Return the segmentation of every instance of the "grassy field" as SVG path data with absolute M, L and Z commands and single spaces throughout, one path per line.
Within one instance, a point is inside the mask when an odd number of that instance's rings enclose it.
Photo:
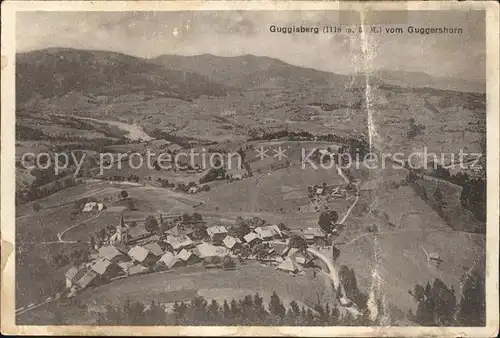
M 390 216 L 387 221 L 367 212 L 361 213 L 357 210 L 353 210 L 352 217 L 345 223 L 346 227 L 340 237 L 336 240 L 341 251 L 337 264 L 344 264 L 354 269 L 361 289 L 368 292 L 372 282 L 372 274 L 375 270 L 382 277 L 382 289 L 388 302 L 401 310 L 406 314 L 411 307 L 414 314 L 417 307 L 408 293 L 417 283 L 425 286 L 428 281 L 432 283 L 438 277 L 448 285 L 453 285 L 458 299 L 461 285 L 460 278 L 467 269 L 484 264 L 484 236 L 457 231 L 448 226 L 444 220 L 408 186 L 402 186 L 398 188 L 390 189 L 385 193 L 373 192 L 369 197 L 361 198 L 361 204 L 372 204 L 372 208 Z M 437 253 L 443 261 L 440 265 L 428 264 L 427 259 L 422 247 L 429 253 Z M 375 225 L 379 228 L 379 233 L 372 233 L 366 228 Z
M 76 297 L 77 302 L 81 301 L 88 306 L 89 311 L 84 314 L 73 306 L 66 307 L 60 303 L 56 303 L 23 316 L 23 320 L 38 319 L 37 324 L 43 324 L 39 320 L 45 316 L 45 320 L 49 320 L 50 314 L 54 307 L 61 307 L 66 314 L 65 318 L 71 323 L 92 324 L 96 318 L 96 314 L 90 311 L 100 311 L 107 305 L 123 305 L 126 300 L 138 301 L 148 304 L 153 300 L 163 303 L 172 303 L 176 301 L 189 301 L 197 295 L 223 302 L 224 299 L 241 298 L 245 295 L 259 293 L 267 303 L 272 292 L 276 291 L 286 306 L 292 300 L 309 307 L 314 307 L 319 301 L 323 304 L 328 301 L 333 304 L 331 289 L 319 273 L 314 279 L 310 273 L 294 277 L 271 267 L 264 267 L 254 262 L 248 262 L 235 271 L 215 270 L 207 270 L 201 267 L 189 267 L 179 268 L 166 272 L 155 273 L 123 279 L 89 290 Z
M 302 169 L 296 166 L 286 168 L 277 170 L 269 174 L 259 175 L 239 181 L 235 181 L 229 184 L 217 186 L 207 193 L 199 194 L 200 198 L 205 198 L 205 204 L 199 209 L 212 211 L 217 207 L 220 212 L 242 211 L 255 212 L 280 212 L 281 208 L 285 212 L 298 212 L 298 208 L 308 204 L 307 193 L 307 186 L 311 186 L 315 184 L 320 184 L 324 182 L 328 184 L 343 184 L 345 183 L 334 169 L 329 170 L 323 169 L 316 170 L 309 168 Z M 339 208 L 344 207 L 350 203 L 338 200 Z
M 425 190 L 428 197 L 427 203 L 432 207 L 435 207 L 437 203 L 433 197 L 435 191 L 438 186 L 443 195 L 445 204 L 442 208 L 443 212 L 443 217 L 448 225 L 456 230 L 463 231 L 473 232 L 482 227 L 483 229 L 482 223 L 476 219 L 474 217 L 470 211 L 464 209 L 461 204 L 460 199 L 462 189 L 460 186 L 441 180 L 422 179 L 414 183 L 419 187 Z

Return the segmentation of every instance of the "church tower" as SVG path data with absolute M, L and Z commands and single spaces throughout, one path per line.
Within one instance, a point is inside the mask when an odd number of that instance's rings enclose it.
M 120 223 L 116 230 L 116 237 L 115 242 L 118 243 L 127 244 L 128 242 L 128 229 L 125 224 L 124 219 L 123 212 L 122 212 L 120 220 Z

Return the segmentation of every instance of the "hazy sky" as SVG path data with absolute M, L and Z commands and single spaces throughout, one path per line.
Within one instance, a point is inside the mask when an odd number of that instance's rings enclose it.
M 67 47 L 116 51 L 136 56 L 151 57 L 163 54 L 195 55 L 208 53 L 223 56 L 250 54 L 277 58 L 292 64 L 339 73 L 350 73 L 361 70 L 363 65 L 394 70 L 419 71 L 438 76 L 449 76 L 473 80 L 485 80 L 485 29 L 484 12 L 476 11 L 459 12 L 429 11 L 390 14 L 381 12 L 371 17 L 370 23 L 389 24 L 406 29 L 404 34 L 394 35 L 385 34 L 369 35 L 363 40 L 360 35 L 332 34 L 300 34 L 287 35 L 269 32 L 270 25 L 285 26 L 315 25 L 321 28 L 326 24 L 335 25 L 341 22 L 355 23 L 350 15 L 333 11 L 201 11 L 195 12 L 21 12 L 17 14 L 17 51 L 21 52 L 50 47 Z M 423 35 L 406 33 L 407 25 L 418 27 L 455 27 L 464 29 L 462 35 Z

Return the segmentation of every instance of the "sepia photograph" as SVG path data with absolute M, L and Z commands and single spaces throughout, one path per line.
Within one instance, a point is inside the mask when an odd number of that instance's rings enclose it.
M 442 9 L 431 3 L 388 5 L 354 3 L 350 6 L 308 2 L 242 2 L 174 3 L 33 2 L 8 1 L 2 24 L 2 76 L 2 333 L 86 334 L 219 335 L 390 335 L 495 336 L 498 332 L 499 131 L 498 92 L 498 5 L 456 3 Z

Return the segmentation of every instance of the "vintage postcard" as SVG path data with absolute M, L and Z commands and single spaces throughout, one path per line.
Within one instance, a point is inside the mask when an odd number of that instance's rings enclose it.
M 499 5 L 495 2 L 458 2 L 175 1 L 7 1 L 2 3 L 1 226 L 1 324 L 2 334 L 204 336 L 496 336 L 498 332 L 499 161 Z

